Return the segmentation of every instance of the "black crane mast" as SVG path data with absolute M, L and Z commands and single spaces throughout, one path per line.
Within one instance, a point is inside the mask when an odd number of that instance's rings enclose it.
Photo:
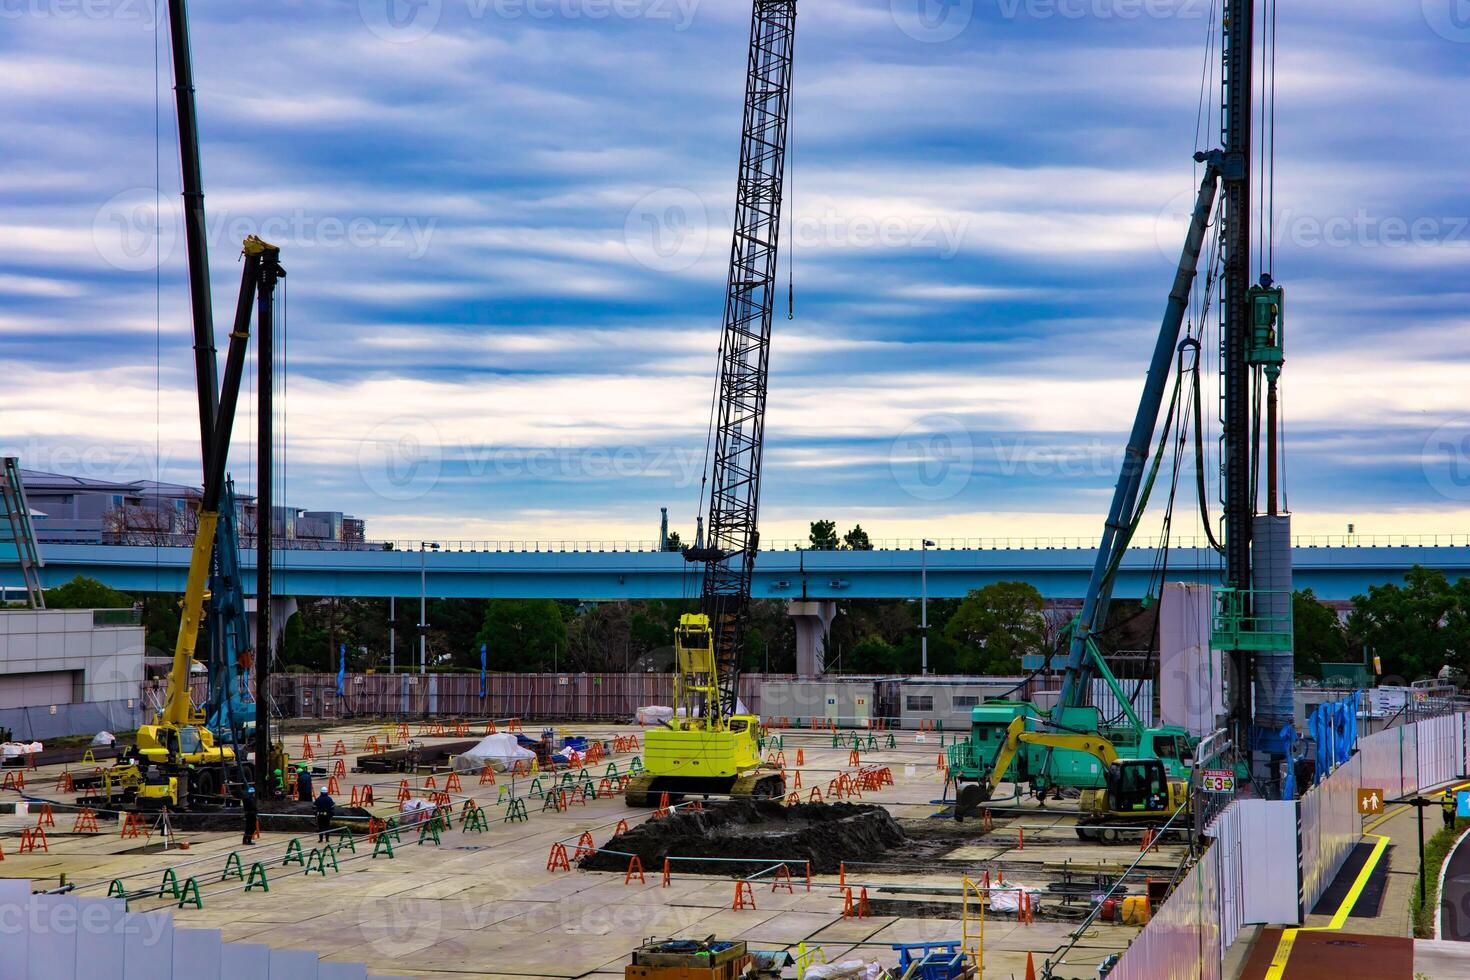
M 757 522 L 767 388 L 770 337 L 776 292 L 777 258 L 790 105 L 796 0 L 755 0 L 752 16 L 733 233 L 720 349 L 714 424 L 710 502 L 704 547 L 686 550 L 686 559 L 705 562 L 701 593 L 701 608 L 710 619 L 724 715 L 733 713 L 737 697 L 739 654 L 748 617 L 753 569 L 759 542 Z

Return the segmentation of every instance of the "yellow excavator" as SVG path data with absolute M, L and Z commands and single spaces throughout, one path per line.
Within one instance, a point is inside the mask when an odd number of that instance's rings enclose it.
M 1078 802 L 1082 816 L 1075 829 L 1080 839 L 1116 843 L 1129 826 L 1137 825 L 1138 829 L 1160 826 L 1189 806 L 1189 782 L 1169 779 L 1163 763 L 1157 758 L 1121 759 L 1111 741 L 1094 733 L 1075 734 L 1027 731 L 1024 717 L 1016 717 L 1008 727 L 1005 739 L 998 747 L 989 775 L 980 783 L 967 784 L 958 793 L 953 813 L 957 821 L 972 814 L 991 798 L 1023 743 L 1087 753 L 1097 759 L 1103 768 L 1104 788 L 1083 790 Z
M 722 692 L 709 617 L 701 613 L 682 615 L 675 631 L 674 717 L 660 727 L 648 730 L 644 736 L 644 771 L 630 780 L 624 795 L 628 806 L 646 806 L 658 802 L 666 791 L 674 802 L 686 794 L 712 793 L 763 798 L 781 797 L 786 786 L 778 768 L 761 760 L 761 740 L 764 730 L 758 715 L 723 713 Z

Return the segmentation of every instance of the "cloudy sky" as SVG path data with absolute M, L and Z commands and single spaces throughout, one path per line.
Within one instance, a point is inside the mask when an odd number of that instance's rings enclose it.
M 279 243 L 287 270 L 280 461 L 290 504 L 365 516 L 373 538 L 653 538 L 661 505 L 687 534 L 696 510 L 729 240 L 750 6 L 697 0 L 266 0 L 250 4 L 194 3 L 192 25 L 218 334 L 238 288 L 238 241 L 253 232 Z M 763 514 L 766 539 L 799 537 L 814 517 L 861 523 L 879 537 L 1097 534 L 1196 184 L 1192 151 L 1217 143 L 1211 60 L 1218 18 L 1205 0 L 802 0 L 798 22 L 788 212 L 796 305 L 775 320 Z M 1287 481 L 1299 532 L 1446 532 L 1470 529 L 1470 195 L 1464 162 L 1470 155 L 1470 21 L 1455 0 L 1315 0 L 1278 11 L 1274 276 L 1287 287 Z M 6 165 L 0 187 L 0 434 L 29 467 L 94 476 L 199 479 L 169 52 L 151 0 L 17 0 L 0 3 L 0 141 Z M 231 468 L 247 489 L 255 483 L 254 406 L 241 417 Z

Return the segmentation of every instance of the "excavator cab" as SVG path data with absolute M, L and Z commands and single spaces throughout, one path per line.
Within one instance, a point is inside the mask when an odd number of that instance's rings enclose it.
M 1170 806 L 1169 784 L 1163 763 L 1157 759 L 1127 759 L 1114 761 L 1108 768 L 1106 789 L 1108 810 L 1115 813 L 1154 812 L 1166 812 Z

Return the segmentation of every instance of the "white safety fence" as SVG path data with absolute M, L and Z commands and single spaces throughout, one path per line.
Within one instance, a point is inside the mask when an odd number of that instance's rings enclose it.
M 1388 800 L 1451 782 L 1470 768 L 1470 715 L 1460 713 L 1390 729 L 1360 739 L 1358 752 L 1297 801 L 1241 800 L 1225 809 L 1206 832 L 1215 840 L 1130 946 L 1109 975 L 1111 980 L 1219 980 L 1226 950 L 1245 924 L 1298 924 L 1320 898 L 1361 836 L 1363 821 L 1357 810 L 1359 788 L 1380 789 Z
M 221 929 L 178 927 L 169 911 L 129 912 L 123 899 L 57 894 L 33 894 L 28 879 L 0 879 L 0 980 L 75 980 L 107 977 L 164 980 L 368 980 L 366 964 L 323 962 L 315 951 L 275 948 L 259 943 L 222 941 Z

